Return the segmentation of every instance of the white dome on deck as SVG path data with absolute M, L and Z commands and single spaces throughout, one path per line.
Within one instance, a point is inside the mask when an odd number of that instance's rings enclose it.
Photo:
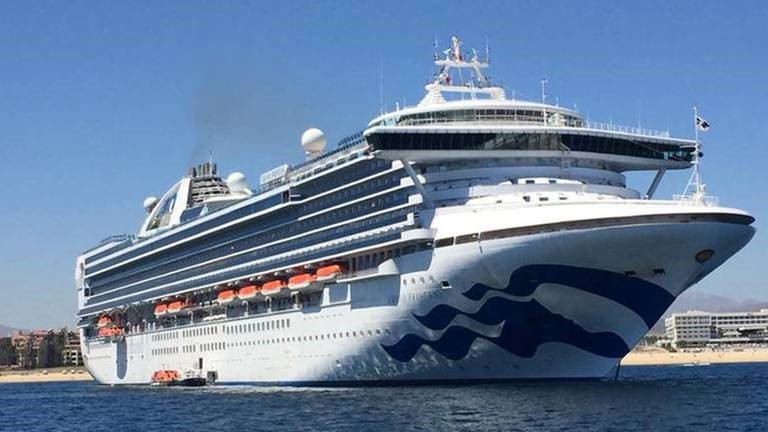
M 310 158 L 314 157 L 323 152 L 327 142 L 325 135 L 320 129 L 314 128 L 310 128 L 303 133 L 301 139 L 301 143 L 306 155 Z

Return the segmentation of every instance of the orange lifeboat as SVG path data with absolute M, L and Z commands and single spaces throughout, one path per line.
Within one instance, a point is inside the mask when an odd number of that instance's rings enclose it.
M 280 280 L 275 280 L 264 283 L 261 290 L 264 295 L 271 295 L 278 294 L 282 289 L 286 287 L 285 281 Z
M 237 291 L 235 290 L 229 289 L 231 290 L 226 290 L 219 292 L 217 298 L 219 302 L 219 303 L 224 304 L 230 303 L 236 299 L 237 297 Z
M 99 337 L 118 336 L 123 334 L 123 333 L 122 329 L 115 327 L 107 327 L 99 329 L 98 334 Z
M 158 317 L 162 316 L 166 314 L 168 308 L 166 304 L 159 304 L 155 306 L 154 311 L 155 316 Z
M 294 290 L 299 289 L 303 289 L 309 287 L 311 283 L 316 281 L 316 276 L 312 274 L 308 273 L 303 273 L 294 276 L 289 279 L 288 284 L 289 289 Z
M 180 376 L 178 371 L 172 370 L 158 370 L 153 373 L 150 384 L 157 386 L 167 386 L 174 385 L 179 382 Z
M 167 313 L 171 313 L 171 314 L 180 312 L 183 309 L 191 305 L 189 304 L 191 303 L 184 301 L 176 301 L 169 303 L 167 307 Z
M 256 285 L 248 285 L 239 289 L 238 294 L 239 299 L 251 299 L 255 297 L 260 292 L 260 287 Z
M 321 267 L 317 270 L 316 275 L 318 281 L 326 281 L 334 279 L 339 275 L 344 272 L 344 267 L 339 264 L 335 264 Z
M 98 325 L 99 328 L 103 328 L 112 325 L 113 323 L 112 319 L 108 315 L 104 315 L 99 318 L 97 326 Z

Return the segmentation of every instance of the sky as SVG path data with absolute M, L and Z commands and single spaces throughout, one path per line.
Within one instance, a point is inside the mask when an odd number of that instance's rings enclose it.
M 223 172 L 243 171 L 254 185 L 261 173 L 283 163 L 303 160 L 299 139 L 305 128 L 318 127 L 325 131 L 331 144 L 361 128 L 381 111 L 381 93 L 386 108 L 418 102 L 433 71 L 431 61 L 435 36 L 443 46 L 454 33 L 464 39 L 466 48 L 490 46 L 492 67 L 489 75 L 519 98 L 538 99 L 541 78 L 548 79 L 548 99 L 578 110 L 592 120 L 667 130 L 677 137 L 692 137 L 692 106 L 697 105 L 712 127 L 704 136 L 703 174 L 709 193 L 719 197 L 722 205 L 746 209 L 755 216 L 758 232 L 750 245 L 693 289 L 740 299 L 768 299 L 762 266 L 766 265 L 766 234 L 768 166 L 763 139 L 767 136 L 768 3 L 705 1 L 525 1 L 347 2 L 177 1 L 149 2 L 0 1 L 0 183 L 4 189 L 0 228 L 0 323 L 22 329 L 73 325 L 77 308 L 73 272 L 76 255 L 110 234 L 137 232 L 145 214 L 140 204 L 146 196 L 160 196 L 192 166 L 213 155 Z M 689 172 L 668 173 L 656 197 L 668 197 L 683 190 Z M 652 176 L 645 173 L 628 176 L 634 187 L 644 191 Z

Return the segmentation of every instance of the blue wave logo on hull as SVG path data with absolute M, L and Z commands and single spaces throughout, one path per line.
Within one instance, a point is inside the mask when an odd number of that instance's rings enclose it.
M 437 340 L 432 341 L 415 334 L 406 334 L 395 344 L 381 347 L 392 357 L 403 362 L 410 361 L 424 345 L 428 346 L 448 359 L 459 360 L 465 357 L 476 339 L 484 339 L 519 357 L 532 358 L 542 343 L 557 342 L 568 344 L 597 355 L 612 358 L 622 358 L 630 349 L 622 338 L 613 332 L 589 332 L 573 321 L 552 312 L 535 300 L 515 301 L 502 297 L 490 297 L 475 313 L 467 313 L 449 305 L 437 305 L 424 316 L 413 315 L 419 323 L 432 330 L 445 330 Z M 478 301 L 489 291 L 499 291 L 515 296 L 522 297 L 532 295 L 541 284 L 552 283 L 563 285 L 601 296 L 623 305 L 641 317 L 650 328 L 675 299 L 670 293 L 657 285 L 640 279 L 602 270 L 558 265 L 532 265 L 522 267 L 513 272 L 506 287 L 497 289 L 477 282 L 462 294 L 468 299 Z M 485 325 L 497 325 L 504 323 L 498 337 L 487 336 L 464 327 L 450 324 L 459 314 Z

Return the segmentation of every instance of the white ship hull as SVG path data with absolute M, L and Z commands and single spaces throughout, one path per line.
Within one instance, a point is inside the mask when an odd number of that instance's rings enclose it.
M 331 283 L 325 286 L 321 305 L 284 310 L 195 325 L 127 335 L 116 340 L 82 339 L 88 370 L 102 384 L 146 384 L 156 369 L 184 370 L 195 368 L 214 374 L 219 384 L 312 385 L 536 379 L 603 378 L 610 374 L 620 360 L 650 328 L 680 293 L 728 259 L 748 242 L 755 230 L 748 225 L 716 222 L 656 222 L 558 231 L 460 244 L 387 260 L 373 273 Z M 532 222 L 555 218 L 565 210 L 535 209 L 530 213 L 498 206 L 436 215 L 430 226 L 444 229 L 446 224 L 460 224 L 477 230 L 498 229 L 513 220 L 528 217 Z M 707 212 L 729 213 L 724 209 L 695 207 L 616 204 L 602 208 L 592 203 L 583 210 L 620 218 L 639 214 Z M 716 253 L 704 263 L 696 262 L 696 253 L 709 248 Z M 578 220 L 580 208 L 575 206 L 567 212 Z

